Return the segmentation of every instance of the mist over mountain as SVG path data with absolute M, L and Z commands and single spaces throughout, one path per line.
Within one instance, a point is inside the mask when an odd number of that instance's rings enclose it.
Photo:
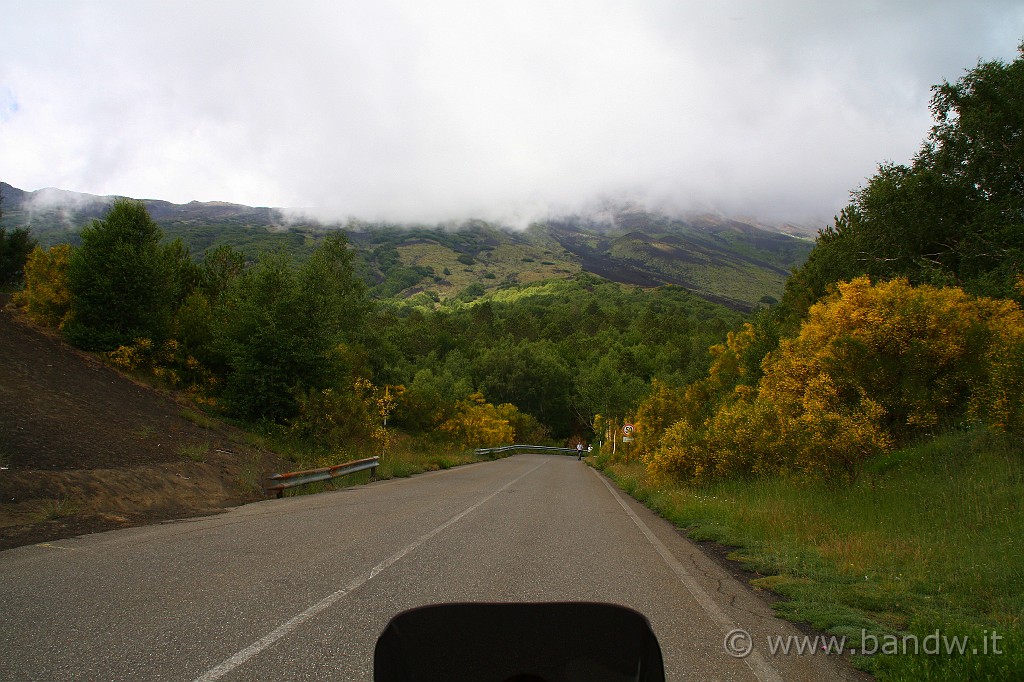
M 261 250 L 288 250 L 302 257 L 327 230 L 344 229 L 361 257 L 364 275 L 376 297 L 420 298 L 425 304 L 451 299 L 472 300 L 488 291 L 586 272 L 620 283 L 649 287 L 675 285 L 732 308 L 746 310 L 777 298 L 791 269 L 802 263 L 813 244 L 814 226 L 786 223 L 768 223 L 711 212 L 667 214 L 633 202 L 602 201 L 586 212 L 548 217 L 521 229 L 482 220 L 440 224 L 401 225 L 350 220 L 345 223 L 326 223 L 304 216 L 301 211 L 218 202 L 191 202 L 184 205 L 144 198 L 143 203 L 168 238 L 181 237 L 197 256 L 219 244 L 230 244 L 255 258 Z M 116 197 L 91 195 L 50 188 L 28 192 L 0 182 L 3 199 L 3 224 L 11 228 L 27 227 L 42 244 L 76 242 L 81 228 L 104 216 Z

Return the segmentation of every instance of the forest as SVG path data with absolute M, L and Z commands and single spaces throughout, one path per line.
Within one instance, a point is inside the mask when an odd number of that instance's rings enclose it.
M 740 314 L 702 300 L 677 286 L 644 289 L 612 283 L 587 274 L 502 289 L 472 300 L 456 299 L 431 308 L 410 300 L 371 298 L 343 232 L 327 233 L 307 259 L 297 259 L 286 251 L 266 252 L 252 262 L 232 246 L 219 246 L 194 259 L 180 239 L 166 240 L 141 203 L 119 199 L 105 216 L 82 231 L 79 245 L 60 244 L 30 252 L 25 265 L 25 287 L 16 297 L 32 320 L 56 328 L 75 346 L 105 354 L 113 364 L 132 372 L 142 371 L 186 392 L 206 408 L 263 428 L 281 429 L 328 449 L 357 440 L 381 439 L 380 424 L 463 447 L 496 445 L 513 440 L 547 442 L 591 438 L 596 415 L 622 421 L 655 379 L 680 384 L 697 379 L 708 367 L 706 349 L 740 321 Z

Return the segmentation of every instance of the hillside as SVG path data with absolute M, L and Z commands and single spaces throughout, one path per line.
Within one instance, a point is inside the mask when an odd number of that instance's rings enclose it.
M 361 257 L 363 274 L 375 297 L 407 299 L 421 294 L 424 302 L 457 299 L 470 300 L 486 291 L 589 272 L 615 282 L 651 287 L 667 284 L 679 285 L 711 301 L 743 311 L 780 297 L 788 273 L 803 262 L 814 243 L 807 230 L 784 224 L 770 225 L 707 214 L 670 216 L 629 205 L 616 206 L 594 214 L 554 218 L 532 224 L 527 230 L 515 230 L 478 220 L 443 226 L 401 226 L 350 221 L 344 225 L 291 220 L 282 210 L 215 202 L 193 202 L 181 205 L 145 199 L 146 207 L 169 239 L 180 237 L 196 254 L 225 243 L 254 256 L 263 250 L 285 250 L 300 256 L 309 253 L 326 230 L 344 228 Z M 28 192 L 0 183 L 4 199 L 4 226 L 29 228 L 43 245 L 76 240 L 79 229 L 106 212 L 114 199 L 51 189 Z
M 25 323 L 17 313 L 3 307 L 7 300 L 0 298 L 0 423 L 0 549 L 60 537 L 218 511 L 263 496 L 257 486 L 261 474 L 287 466 L 275 456 L 248 443 L 241 432 L 209 418 L 171 396 L 132 382 L 90 356 L 70 348 L 61 340 Z
M 577 257 L 585 270 L 612 280 L 646 286 L 669 284 L 679 285 L 708 299 L 734 308 L 745 309 L 777 297 L 791 269 L 803 262 L 813 243 L 806 236 L 707 214 L 675 218 L 635 208 L 625 208 L 614 213 L 612 222 L 601 224 L 579 217 L 549 223 L 550 232 L 565 249 Z

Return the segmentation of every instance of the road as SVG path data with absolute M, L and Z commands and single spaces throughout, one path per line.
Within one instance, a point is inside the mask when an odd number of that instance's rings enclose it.
M 422 604 L 455 601 L 605 601 L 629 606 L 647 615 L 661 644 L 668 679 L 734 680 L 863 679 L 833 656 L 771 656 L 764 643 L 769 635 L 801 635 L 795 627 L 774 617 L 769 607 L 668 524 L 614 488 L 602 475 L 569 456 L 521 455 L 501 460 L 315 495 L 260 502 L 217 515 L 0 551 L 0 679 L 372 680 L 372 651 L 377 636 L 395 613 Z M 722 643 L 727 633 L 739 627 L 751 633 L 755 651 L 744 659 L 728 655 Z

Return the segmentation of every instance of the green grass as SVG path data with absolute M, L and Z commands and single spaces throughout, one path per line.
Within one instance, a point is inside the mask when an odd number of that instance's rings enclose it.
M 186 420 L 199 426 L 205 428 L 210 429 L 214 428 L 217 424 L 216 420 L 199 411 L 187 408 L 183 408 L 180 412 L 180 416 Z
M 201 443 L 199 444 L 192 444 L 182 445 L 178 450 L 179 455 L 195 462 L 204 462 L 210 449 L 209 443 Z
M 471 284 L 478 283 L 489 291 L 495 291 L 503 282 L 514 282 L 524 284 L 556 278 L 563 279 L 580 271 L 580 266 L 571 260 L 563 260 L 558 263 L 547 261 L 537 263 L 541 254 L 537 247 L 525 244 L 499 244 L 493 249 L 480 252 L 476 259 L 454 251 L 451 246 L 431 240 L 424 243 L 400 244 L 396 247 L 404 267 L 423 266 L 429 264 L 437 273 L 447 270 L 448 274 L 436 280 L 428 279 L 416 282 L 414 286 L 427 286 L 438 295 L 441 300 L 454 300 Z
M 397 447 L 393 449 L 383 457 L 377 471 L 377 478 L 382 479 L 397 477 L 406 477 L 419 473 L 452 468 L 464 464 L 480 461 L 484 459 L 475 455 L 472 451 L 464 451 L 422 444 L 411 443 L 403 447 Z
M 237 484 L 239 492 L 244 495 L 263 492 L 263 470 L 262 457 L 257 453 L 248 457 L 244 463 L 239 473 Z
M 981 430 L 949 433 L 872 461 L 858 482 L 846 488 L 781 480 L 731 481 L 701 488 L 659 487 L 649 481 L 640 465 L 609 465 L 605 469 L 629 492 L 700 540 L 712 540 L 738 548 L 731 556 L 766 577 L 753 581 L 754 586 L 773 590 L 791 599 L 775 605 L 781 616 L 851 638 L 848 646 L 859 647 L 862 631 L 875 636 L 914 634 L 921 639 L 939 629 L 944 636 L 970 635 L 980 653 L 960 655 L 879 655 L 855 658 L 855 663 L 884 679 L 1024 679 L 1024 514 L 1024 445 L 1008 436 Z M 983 654 L 982 639 L 998 632 L 1003 655 Z
M 134 434 L 137 437 L 141 439 L 147 439 L 152 437 L 156 435 L 157 432 L 154 426 L 149 425 L 145 425 L 135 429 Z

